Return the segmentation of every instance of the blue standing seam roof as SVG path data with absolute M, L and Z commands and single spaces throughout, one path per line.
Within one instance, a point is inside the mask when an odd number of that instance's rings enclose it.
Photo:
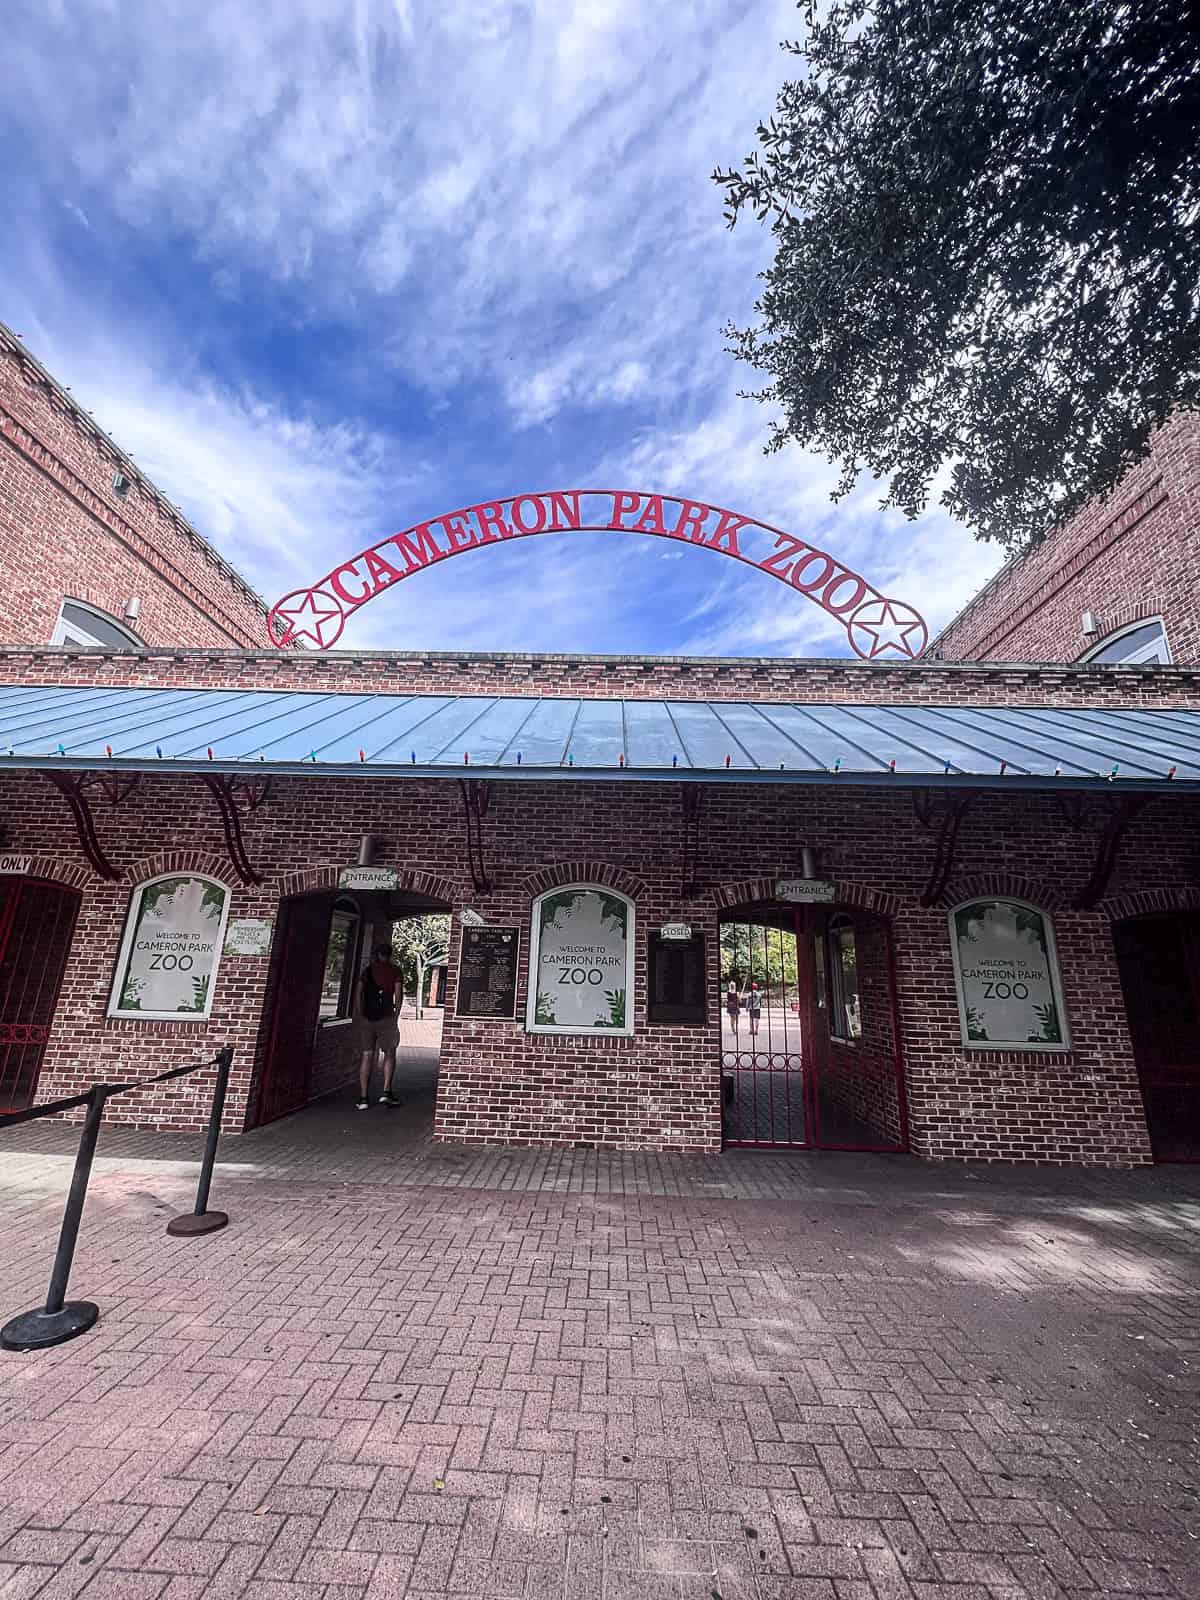
M 655 781 L 724 776 L 736 781 L 983 783 L 1072 788 L 1111 783 L 1142 789 L 1200 784 L 1200 711 L 1129 708 L 983 707 L 513 696 L 322 693 L 272 690 L 31 687 L 0 686 L 0 768 L 111 767 L 125 770 L 328 771 L 366 775 L 581 777 Z

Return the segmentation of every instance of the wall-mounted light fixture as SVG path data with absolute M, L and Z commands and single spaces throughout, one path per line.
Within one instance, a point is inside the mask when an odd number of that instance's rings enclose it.
M 1082 614 L 1081 621 L 1081 632 L 1086 636 L 1094 635 L 1099 632 L 1099 625 L 1096 617 L 1094 613 L 1087 611 Z
M 805 879 L 813 879 L 817 876 L 816 869 L 816 854 L 813 848 L 806 845 L 801 848 L 801 876 Z
M 128 598 L 125 603 L 123 616 L 130 621 L 135 621 L 140 614 L 141 604 L 141 598 L 135 595 Z
M 126 497 L 132 485 L 132 480 L 119 470 L 114 470 L 112 481 L 113 490 L 116 496 L 122 499 Z
M 375 864 L 379 849 L 385 842 L 381 837 L 367 834 L 360 837 L 357 865 L 365 867 Z

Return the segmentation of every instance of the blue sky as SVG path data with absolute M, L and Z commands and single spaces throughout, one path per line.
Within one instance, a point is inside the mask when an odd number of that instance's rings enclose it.
M 599 486 L 682 492 L 784 527 L 859 568 L 875 587 L 917 605 L 936 629 L 999 564 L 999 554 L 934 510 L 915 524 L 881 510 L 872 484 L 832 505 L 833 468 L 797 449 L 764 456 L 768 412 L 735 392 L 754 380 L 723 351 L 722 324 L 748 318 L 770 236 L 750 225 L 727 233 L 711 171 L 743 156 L 793 61 L 777 45 L 801 26 L 791 1 L 441 0 L 19 0 L 6 14 L 3 201 L 10 225 L 0 261 L 0 315 L 270 602 L 394 531 L 461 505 L 526 489 Z M 415 576 L 355 615 L 342 646 L 799 655 L 846 655 L 845 633 L 818 609 L 761 574 L 661 540 L 597 533 L 493 546 Z

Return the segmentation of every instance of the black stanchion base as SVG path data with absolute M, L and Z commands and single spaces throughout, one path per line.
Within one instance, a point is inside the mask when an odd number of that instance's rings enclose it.
M 229 1221 L 228 1215 L 218 1211 L 208 1211 L 200 1215 L 192 1213 L 182 1214 L 174 1218 L 167 1224 L 166 1231 L 169 1235 L 186 1237 L 209 1234 L 227 1226 Z
M 52 1313 L 37 1309 L 24 1313 L 12 1319 L 0 1329 L 0 1348 L 13 1351 L 26 1351 L 51 1347 L 69 1340 L 85 1332 L 95 1324 L 99 1316 L 99 1308 L 95 1303 L 85 1302 L 66 1302 L 60 1311 Z

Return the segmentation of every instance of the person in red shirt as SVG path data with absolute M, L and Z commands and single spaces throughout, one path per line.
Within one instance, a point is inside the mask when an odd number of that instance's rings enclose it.
M 403 977 L 401 969 L 395 965 L 390 943 L 379 943 L 372 948 L 372 960 L 362 971 L 356 984 L 354 1009 L 355 1027 L 362 1053 L 360 1068 L 360 1093 L 356 1106 L 358 1110 L 368 1110 L 370 1080 L 377 1055 L 382 1051 L 384 1067 L 383 1088 L 378 1104 L 391 1107 L 402 1103 L 391 1091 L 398 1043 L 397 990 L 403 998 Z

